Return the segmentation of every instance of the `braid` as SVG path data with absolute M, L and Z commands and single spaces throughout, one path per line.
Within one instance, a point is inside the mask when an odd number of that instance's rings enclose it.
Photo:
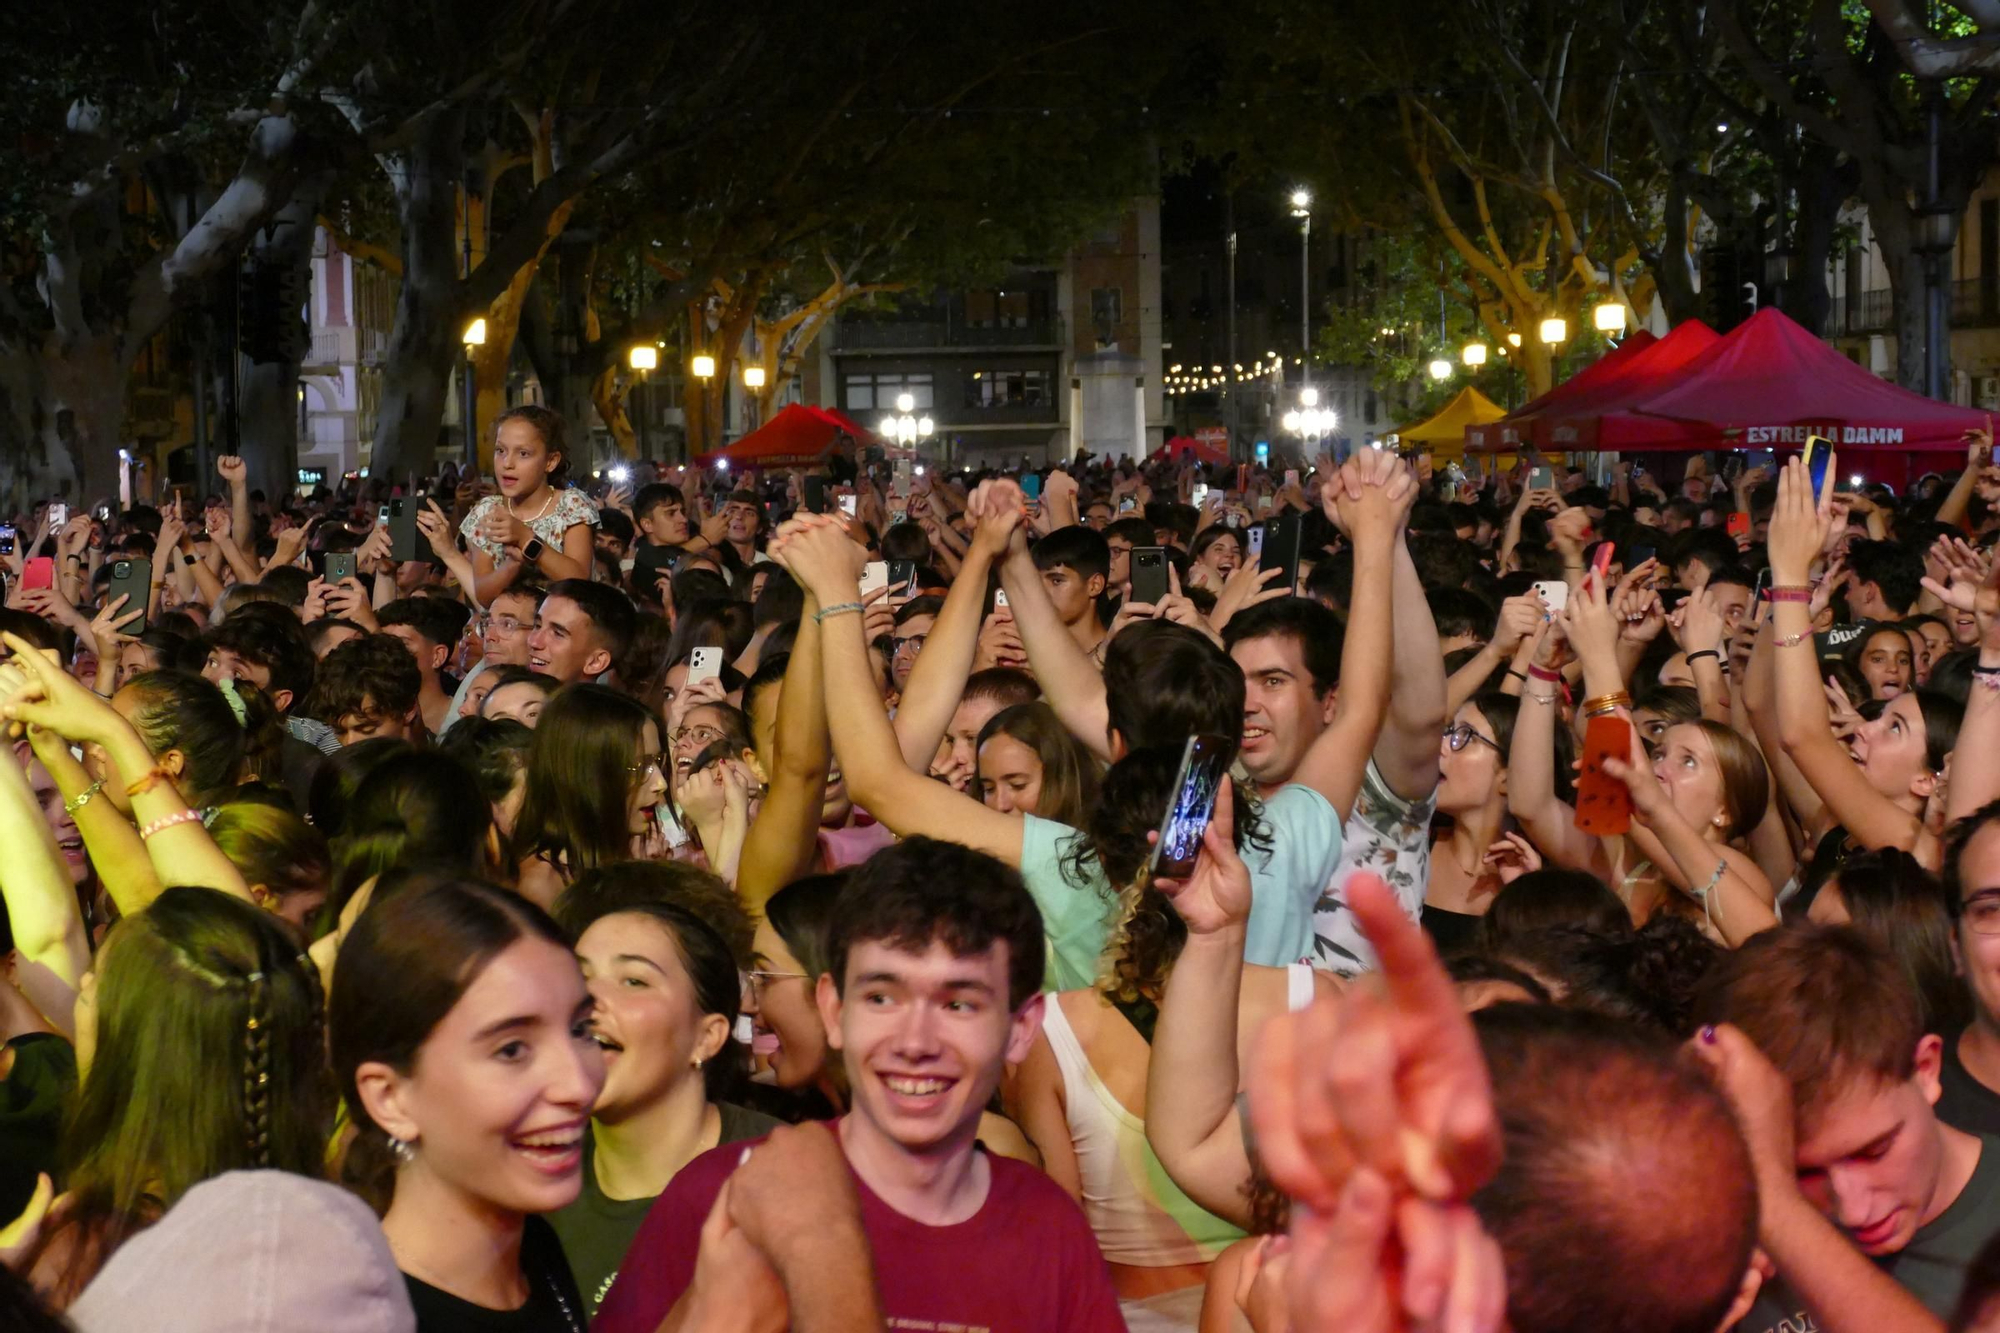
M 1153 889 L 1149 863 L 1118 893 L 1115 920 L 1100 958 L 1097 989 L 1113 1000 L 1135 1001 L 1146 998 L 1157 1002 L 1163 991 L 1166 971 L 1178 949 L 1179 940 L 1169 941 L 1173 933 L 1164 917 L 1172 911 Z
M 269 987 L 266 973 L 260 968 L 247 976 L 248 1012 L 245 1031 L 244 1102 L 247 1144 L 252 1166 L 261 1168 L 270 1166 L 269 1116 L 270 1081 L 269 1060 Z

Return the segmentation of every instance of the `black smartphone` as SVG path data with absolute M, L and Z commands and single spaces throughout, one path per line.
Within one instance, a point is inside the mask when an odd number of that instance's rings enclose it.
M 917 565 L 913 560 L 895 560 L 887 562 L 888 585 L 892 596 L 899 598 L 908 598 L 914 595 Z
M 120 632 L 129 636 L 135 636 L 145 630 L 148 624 L 146 613 L 150 599 L 150 564 L 144 561 L 120 558 L 111 562 L 111 575 L 104 594 L 104 604 L 108 606 L 122 595 L 128 599 L 119 614 L 123 615 L 137 609 L 140 613 L 139 619 L 126 625 Z
M 354 552 L 326 552 L 323 579 L 330 586 L 336 586 L 345 580 L 354 577 L 356 568 L 356 557 Z
M 1156 605 L 1168 595 L 1169 585 L 1165 547 L 1133 547 L 1130 558 L 1131 601 L 1138 605 Z
M 415 522 L 418 505 L 416 498 L 396 497 L 382 503 L 378 515 L 380 521 L 390 532 L 390 558 L 399 564 L 418 559 L 418 530 Z
M 1213 815 L 1221 780 L 1226 774 L 1236 746 L 1230 738 L 1214 735 L 1198 734 L 1188 739 L 1168 807 L 1162 820 L 1148 873 L 1153 877 L 1183 878 L 1194 870 L 1203 835 Z
M 808 476 L 803 479 L 803 507 L 807 512 L 822 514 L 826 512 L 826 478 L 819 476 Z
M 1284 588 L 1288 595 L 1296 595 L 1298 588 L 1302 530 L 1299 514 L 1289 511 L 1264 521 L 1260 526 L 1263 533 L 1258 566 L 1263 570 L 1282 569 L 1285 575 L 1276 585 Z
M 1631 547 L 1626 555 L 1625 566 L 1628 571 L 1647 561 L 1656 557 L 1657 551 L 1655 546 L 1648 544 L 1639 544 Z
M 1753 588 L 1752 608 L 1764 600 L 1769 584 L 1770 568 L 1766 566 L 1758 571 Z

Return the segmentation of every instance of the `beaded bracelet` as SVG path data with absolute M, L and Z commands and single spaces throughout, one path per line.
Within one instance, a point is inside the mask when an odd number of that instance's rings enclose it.
M 139 835 L 143 841 L 149 840 L 152 836 L 171 827 L 186 823 L 198 821 L 202 818 L 201 810 L 189 808 L 159 818 L 139 829 Z
M 816 612 L 813 618 L 815 624 L 821 624 L 827 617 L 852 612 L 861 612 L 865 610 L 863 603 L 857 601 L 838 604 L 824 608 Z

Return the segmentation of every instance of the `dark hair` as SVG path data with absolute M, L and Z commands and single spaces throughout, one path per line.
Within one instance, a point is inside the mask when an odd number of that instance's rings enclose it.
M 439 744 L 440 751 L 458 760 L 472 773 L 488 803 L 497 804 L 510 795 L 526 768 L 535 731 L 517 721 L 506 718 L 494 719 L 473 717 L 459 719 L 444 735 Z
M 496 439 L 499 428 L 510 421 L 521 420 L 534 429 L 540 437 L 547 452 L 558 456 L 557 465 L 548 473 L 547 480 L 551 488 L 559 489 L 569 484 L 571 461 L 565 435 L 564 418 L 552 409 L 537 404 L 524 404 L 503 411 L 494 419 L 491 438 Z
M 854 870 L 800 877 L 775 894 L 765 904 L 765 919 L 808 975 L 815 978 L 833 970 L 831 935 L 837 903 Z
M 461 762 L 436 750 L 407 749 L 383 759 L 366 772 L 347 809 L 339 835 L 331 841 L 336 866 L 325 915 L 329 928 L 354 893 L 369 879 L 397 866 L 436 866 L 461 875 L 490 871 L 488 833 L 492 826 L 490 810 L 472 773 Z
M 618 911 L 639 910 L 652 904 L 670 904 L 695 915 L 725 940 L 739 971 L 753 968 L 755 921 L 729 884 L 711 872 L 684 862 L 623 861 L 584 873 L 561 891 L 551 914 L 574 939 L 592 920 Z
M 1609 933 L 1578 926 L 1550 928 L 1518 938 L 1507 947 L 1510 954 L 1539 937 L 1567 933 L 1571 942 L 1558 967 L 1566 1003 L 1684 1038 L 1692 1034 L 1695 996 L 1723 952 L 1693 921 L 1678 914 L 1662 912 L 1635 931 L 1628 928 Z
M 579 683 L 567 685 L 552 694 L 540 717 L 529 753 L 526 792 L 516 823 L 512 851 L 518 861 L 542 854 L 572 876 L 631 856 L 630 797 L 636 780 L 631 772 L 650 713 L 631 696 L 605 686 Z
M 1550 926 L 1577 925 L 1607 934 L 1630 934 L 1633 928 L 1629 909 L 1603 881 L 1588 872 L 1552 867 L 1526 873 L 1496 893 L 1480 923 L 1481 947 L 1488 950 L 1502 949 L 1519 937 Z
M 1054 530 L 1033 545 L 1030 554 L 1038 571 L 1046 571 L 1062 567 L 1069 568 L 1086 581 L 1093 576 L 1108 579 L 1110 564 L 1110 548 L 1103 534 L 1083 524 L 1073 524 Z
M 605 642 L 615 668 L 629 650 L 636 626 L 637 612 L 630 598 L 613 586 L 584 579 L 563 579 L 550 585 L 544 597 L 562 597 L 574 603 L 592 623 Z
M 953 842 L 915 836 L 889 846 L 852 870 L 836 901 L 829 926 L 827 968 L 844 994 L 847 960 L 855 944 L 875 942 L 918 953 L 939 942 L 959 958 L 981 953 L 1004 942 L 1009 979 L 1008 1008 L 1017 1009 L 1043 989 L 1046 943 L 1041 913 L 1017 870 L 989 855 Z
M 690 981 L 699 1014 L 722 1014 L 733 1027 L 717 1054 L 701 1066 L 706 1095 L 711 1100 L 721 1100 L 735 1092 L 748 1073 L 748 1049 L 733 1036 L 734 1019 L 742 1007 L 742 980 L 737 959 L 726 939 L 698 913 L 678 903 L 662 900 L 625 902 L 589 916 L 577 913 L 562 927 L 579 942 L 589 926 L 612 915 L 628 914 L 645 918 L 661 928 L 672 941 L 679 960 Z
M 1006 707 L 1035 702 L 1041 695 L 1040 687 L 1031 674 L 1017 668 L 996 666 L 973 672 L 967 677 L 960 695 L 960 704 L 972 700 L 992 700 Z
M 1080 826 L 1098 804 L 1098 768 L 1096 758 L 1065 726 L 1049 705 L 1038 700 L 1006 706 L 989 718 L 977 736 L 974 748 L 976 770 L 977 756 L 995 735 L 1006 735 L 1033 750 L 1043 768 L 1036 813 L 1038 817 L 1074 827 Z M 980 675 L 1010 670 L 996 667 Z M 975 773 L 974 788 L 983 796 Z
M 379 632 L 340 644 L 322 659 L 306 714 L 336 728 L 343 716 L 408 718 L 417 707 L 422 687 L 422 674 L 413 656 L 400 640 Z
M 1498 984 L 1512 985 L 1522 990 L 1530 1002 L 1544 1004 L 1552 1002 L 1550 993 L 1542 982 L 1525 970 L 1500 958 L 1481 952 L 1458 952 L 1441 960 L 1447 974 L 1455 985 Z
M 279 565 L 266 570 L 258 580 L 259 585 L 268 589 L 276 596 L 277 602 L 296 614 L 303 605 L 308 594 L 312 575 L 306 570 L 293 565 Z
M 1490 603 L 1478 594 L 1462 587 L 1452 586 L 1426 590 L 1426 601 L 1439 638 L 1468 637 L 1484 642 L 1490 638 L 1495 622 L 1496 612 Z
M 621 547 L 629 547 L 636 535 L 636 526 L 633 520 L 620 510 L 603 506 L 598 512 L 598 529 L 618 542 Z
M 1109 642 L 1104 661 L 1108 731 L 1123 737 L 1129 750 L 1163 745 L 1178 750 L 1192 734 L 1240 735 L 1245 697 L 1244 676 L 1233 660 L 1198 631 L 1164 620 L 1148 620 L 1130 624 Z
M 220 688 L 195 674 L 164 669 L 141 673 L 122 687 L 137 701 L 129 719 L 152 756 L 159 758 L 171 750 L 181 753 L 184 765 L 176 786 L 191 807 L 200 808 L 217 804 L 236 786 L 243 773 L 246 744 L 245 731 Z
M 328 839 L 337 838 L 342 831 L 349 806 L 370 773 L 389 758 L 412 749 L 411 743 L 400 738 L 378 736 L 343 746 L 326 756 L 315 770 L 307 802 L 307 819 Z
M 1953 1040 L 1969 1020 L 1967 988 L 1957 973 L 1951 946 L 1953 912 L 1942 881 L 1903 849 L 1887 848 L 1848 856 L 1832 878 L 1853 926 L 1888 952 L 1902 968 L 1921 1002 L 1923 1030 Z
M 283 711 L 288 712 L 304 703 L 313 685 L 316 660 L 303 628 L 295 615 L 280 608 L 262 613 L 246 607 L 202 636 L 207 651 L 224 650 L 268 672 L 271 694 L 286 690 L 293 698 Z
M 1314 694 L 1322 698 L 1339 684 L 1345 628 L 1342 620 L 1322 603 L 1306 597 L 1283 597 L 1254 606 L 1231 618 L 1224 630 L 1225 644 L 1232 651 L 1239 643 L 1267 637 L 1289 638 L 1299 648 Z
M 804 612 L 804 590 L 783 566 L 769 565 L 769 576 L 752 606 L 752 623 L 759 627 L 797 621 Z
M 1114 537 L 1121 538 L 1135 548 L 1150 547 L 1157 544 L 1155 527 L 1149 520 L 1137 515 L 1129 515 L 1116 519 L 1103 530 L 1102 535 L 1108 540 Z
M 519 940 L 540 939 L 568 951 L 569 941 L 542 909 L 518 895 L 477 882 L 442 877 L 370 903 L 342 943 L 329 1003 L 329 1046 L 332 1068 L 358 1132 L 342 1171 L 349 1184 L 383 1212 L 392 1188 L 394 1167 L 385 1132 L 373 1122 L 358 1091 L 357 1072 L 363 1063 L 381 1062 L 406 1075 L 413 1068 L 422 1046 L 492 961 Z
M 470 609 L 462 603 L 435 596 L 399 598 L 376 609 L 376 616 L 379 626 L 408 625 L 433 644 L 449 649 L 457 643 L 470 618 Z
M 317 970 L 279 919 L 241 899 L 207 888 L 171 887 L 114 928 L 114 943 L 99 957 L 97 1053 L 80 1087 L 66 1136 L 66 1188 L 74 1202 L 56 1236 L 78 1227 L 60 1290 L 70 1298 L 117 1247 L 196 1185 L 230 1170 L 270 1168 L 321 1176 L 334 1112 L 323 1056 L 323 1007 Z
M 486 696 L 487 701 L 502 689 L 516 685 L 528 685 L 538 690 L 545 700 L 561 688 L 561 682 L 552 677 L 525 667 L 511 664 L 491 669 L 492 685 Z M 485 700 L 482 700 L 480 717 L 485 720 L 497 720 L 504 721 L 510 719 L 484 719 Z
M 1920 549 L 1912 549 L 1899 542 L 1882 540 L 1861 540 L 1853 543 L 1846 558 L 1847 568 L 1855 584 L 1876 583 L 1883 598 L 1896 616 L 1906 615 L 1916 604 L 1922 592 L 1923 556 Z
M 1507 1324 L 1518 1333 L 1545 1333 L 1599 1327 L 1630 1333 L 1710 1333 L 1732 1306 L 1756 1242 L 1757 1189 L 1749 1153 L 1730 1108 L 1711 1080 L 1669 1041 L 1601 1016 L 1545 1005 L 1499 1004 L 1472 1015 L 1492 1079 L 1504 1150 L 1497 1174 L 1472 1197 L 1473 1208 L 1501 1250 L 1507 1278 Z M 1577 1265 L 1577 1237 L 1591 1236 L 1592 1264 Z
M 907 560 L 920 565 L 928 563 L 932 554 L 928 535 L 920 524 L 907 521 L 890 525 L 881 535 L 879 546 L 884 560 Z
M 331 855 L 327 840 L 318 830 L 290 809 L 260 801 L 239 800 L 221 804 L 208 824 L 208 830 L 218 849 L 236 866 L 248 884 L 263 887 L 280 899 L 327 890 L 330 881 Z
M 1226 539 L 1235 543 L 1239 557 L 1245 556 L 1246 543 L 1242 532 L 1236 528 L 1220 523 L 1213 523 L 1197 532 L 1189 545 L 1188 558 L 1190 562 L 1201 560 L 1211 547 Z
M 1928 689 L 1913 690 L 1925 728 L 1926 752 L 1925 765 L 1931 772 L 1942 772 L 1950 752 L 1955 749 L 1964 711 L 1963 705 L 1936 691 Z
M 670 504 L 681 507 L 685 511 L 686 506 L 684 494 L 678 486 L 663 482 L 652 482 L 640 488 L 633 499 L 632 513 L 639 519 L 645 519 L 660 505 Z
M 1479 552 L 1471 542 L 1460 539 L 1451 531 L 1443 532 L 1413 532 L 1406 538 L 1410 555 L 1426 592 L 1463 589 L 1479 569 Z

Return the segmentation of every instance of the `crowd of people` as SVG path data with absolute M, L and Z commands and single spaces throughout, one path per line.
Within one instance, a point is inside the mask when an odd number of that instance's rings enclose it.
M 0 728 L 0 1220 L 0 1326 L 30 1330 L 720 1331 L 933 1329 L 1300 1333 L 2000 1329 L 2000 469 L 1979 432 L 1959 473 L 1841 490 L 1835 460 L 1733 453 L 1675 459 L 1671 482 L 1624 461 L 1593 475 L 1532 454 L 1503 466 L 1371 450 L 1247 466 L 1105 459 L 944 473 L 843 443 L 819 467 L 759 475 L 641 463 L 582 479 L 560 417 L 529 405 L 499 417 L 487 474 L 357 479 L 295 496 L 250 491 L 240 459 L 148 506 L 43 504 L 0 531 Z

